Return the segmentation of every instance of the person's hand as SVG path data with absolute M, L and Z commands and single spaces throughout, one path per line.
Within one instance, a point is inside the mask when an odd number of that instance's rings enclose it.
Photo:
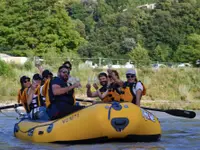
M 34 82 L 33 82 L 31 86 L 31 89 L 34 90 L 38 87 L 38 83 Z
M 112 73 L 112 70 L 111 69 L 107 69 L 108 76 L 109 75 L 113 74 Z
M 87 89 L 90 89 L 91 87 L 92 86 L 88 83 L 86 86 Z
M 93 85 L 93 86 L 97 91 L 99 87 L 98 86 L 95 82 Z
M 74 88 L 80 88 L 81 86 L 80 82 L 76 82 L 78 83 L 73 84 Z
M 114 80 L 118 78 L 117 77 L 113 71 L 111 75 Z
M 107 83 L 107 87 L 109 87 L 111 85 L 112 81 L 110 78 Z

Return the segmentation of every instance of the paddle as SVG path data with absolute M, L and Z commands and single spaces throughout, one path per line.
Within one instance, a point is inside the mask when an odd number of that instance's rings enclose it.
M 4 109 L 15 108 L 20 106 L 24 106 L 21 104 L 12 104 L 14 105 L 9 105 L 0 107 L 0 110 Z
M 149 110 L 156 111 L 164 112 L 171 115 L 180 117 L 191 118 L 195 118 L 196 114 L 195 112 L 186 110 L 174 109 L 170 109 L 166 110 L 153 108 L 141 107 L 141 108 Z
M 174 109 L 170 109 L 166 110 L 153 108 L 144 107 L 140 107 L 147 110 L 157 111 L 164 112 L 171 115 L 180 117 L 191 118 L 195 118 L 196 114 L 195 112 L 186 110 Z M 92 103 L 96 101 L 90 100 L 76 99 L 78 101 L 84 102 L 88 102 Z

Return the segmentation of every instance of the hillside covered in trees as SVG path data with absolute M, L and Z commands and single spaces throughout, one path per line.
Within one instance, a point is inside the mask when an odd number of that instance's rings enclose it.
M 195 63 L 197 59 L 200 59 L 200 0 L 80 0 L 1 0 L 0 3 L 0 52 L 20 56 L 39 56 L 43 57 L 49 54 L 56 53 L 61 56 L 65 54 L 69 54 L 73 56 L 84 58 L 96 58 L 100 57 L 109 58 L 121 58 L 130 59 L 138 65 L 149 65 L 151 61 L 170 62 L 190 62 Z M 156 3 L 154 9 L 143 9 L 137 7 L 147 3 Z

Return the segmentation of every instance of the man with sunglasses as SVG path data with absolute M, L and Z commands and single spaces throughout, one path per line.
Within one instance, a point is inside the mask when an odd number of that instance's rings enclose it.
M 122 90 L 123 91 L 121 95 L 121 100 L 124 101 L 129 101 L 139 106 L 140 106 L 141 97 L 142 97 L 144 89 L 145 90 L 143 85 L 141 81 L 138 81 L 136 75 L 136 71 L 132 69 L 128 69 L 130 70 L 127 70 L 126 75 L 127 80 L 128 81 L 124 82 Z
M 71 76 L 70 73 L 72 69 L 72 63 L 71 65 L 70 61 L 66 61 L 62 64 L 67 67 L 68 71 L 69 71 L 68 80 L 67 82 L 69 83 L 73 83 L 75 79 L 73 79 L 75 78 Z
M 72 85 L 73 84 L 68 83 L 69 72 L 68 68 L 64 65 L 63 65 L 59 67 L 58 72 L 58 77 L 56 77 L 50 82 L 49 87 L 49 92 L 47 98 L 46 96 L 46 100 L 47 112 L 51 120 L 57 119 L 65 116 L 69 114 L 79 110 L 83 108 L 83 106 L 78 106 L 74 105 L 75 103 L 74 87 L 75 88 L 77 88 L 81 86 L 80 83 L 76 83 Z

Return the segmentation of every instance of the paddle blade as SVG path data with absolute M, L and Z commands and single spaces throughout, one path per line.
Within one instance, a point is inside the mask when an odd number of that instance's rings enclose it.
M 184 110 L 174 109 L 171 109 L 163 111 L 174 116 L 184 117 L 189 118 L 195 118 L 196 114 L 195 112 L 191 111 Z

